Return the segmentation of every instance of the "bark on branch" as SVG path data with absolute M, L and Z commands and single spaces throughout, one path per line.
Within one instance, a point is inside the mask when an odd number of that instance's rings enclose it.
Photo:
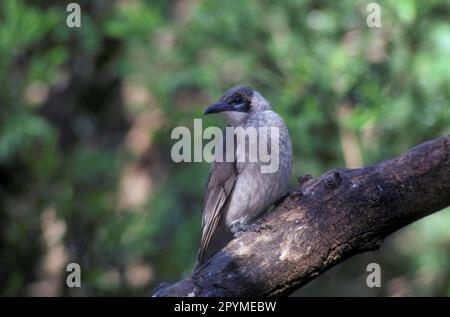
M 207 262 L 199 271 L 175 284 L 162 287 L 155 292 L 154 296 L 274 296 L 287 295 L 333 266 L 358 253 L 377 249 L 385 237 L 397 230 L 418 219 L 440 210 L 450 205 L 450 135 L 417 145 L 408 152 L 390 160 L 359 169 L 335 169 L 324 174 L 317 179 L 300 178 L 300 187 L 292 191 L 286 199 L 262 221 L 270 227 L 260 233 L 248 232 L 230 242 L 226 247 Z

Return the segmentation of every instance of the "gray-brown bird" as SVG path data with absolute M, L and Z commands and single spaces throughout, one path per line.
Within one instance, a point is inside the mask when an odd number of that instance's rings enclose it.
M 292 146 L 288 131 L 281 117 L 271 109 L 271 105 L 256 91 L 249 87 L 240 86 L 228 89 L 218 102 L 208 107 L 204 114 L 220 113 L 225 116 L 230 126 L 236 128 L 240 127 L 245 128 L 254 127 L 258 132 L 261 127 L 278 129 L 279 134 L 276 139 L 268 133 L 267 144 L 268 149 L 274 141 L 279 143 L 277 156 L 278 162 L 276 170 L 270 173 L 263 173 L 261 167 L 268 164 L 259 159 L 255 162 L 249 161 L 249 145 L 240 148 L 234 140 L 234 161 L 221 161 L 216 157 L 212 164 L 202 203 L 203 214 L 202 219 L 202 234 L 196 269 L 226 245 L 239 232 L 259 229 L 254 223 L 262 213 L 284 194 L 287 187 L 291 171 L 292 161 Z M 227 151 L 224 132 L 224 154 Z M 226 153 L 222 156 L 226 159 Z

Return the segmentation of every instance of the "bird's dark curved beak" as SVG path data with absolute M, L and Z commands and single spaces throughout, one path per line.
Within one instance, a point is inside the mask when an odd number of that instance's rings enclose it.
M 207 107 L 208 108 L 204 111 L 204 115 L 212 114 L 213 113 L 217 113 L 225 111 L 229 111 L 232 110 L 230 105 L 226 103 L 222 102 L 218 102 L 216 103 L 211 105 Z

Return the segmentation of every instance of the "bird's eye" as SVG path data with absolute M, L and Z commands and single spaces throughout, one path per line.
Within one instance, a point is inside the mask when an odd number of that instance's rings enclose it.
M 232 101 L 232 104 L 239 104 L 243 103 L 243 100 L 241 96 L 235 96 Z

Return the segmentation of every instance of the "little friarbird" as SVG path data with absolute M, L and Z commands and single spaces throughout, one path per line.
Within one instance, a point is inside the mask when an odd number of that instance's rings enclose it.
M 236 128 L 240 127 L 245 128 L 254 127 L 259 134 L 260 128 L 274 128 L 278 130 L 277 140 L 272 136 L 267 138 L 267 147 L 270 148 L 270 142 L 278 142 L 278 168 L 269 174 L 261 172 L 261 165 L 268 164 L 260 160 L 252 161 L 248 159 L 250 146 L 244 146 L 239 150 L 239 146 L 233 147 L 234 155 L 233 161 L 214 159 L 202 201 L 202 234 L 197 263 L 198 268 L 228 243 L 238 233 L 252 229 L 256 221 L 266 209 L 285 193 L 291 172 L 292 162 L 292 146 L 288 131 L 282 118 L 274 111 L 269 103 L 261 94 L 249 87 L 240 86 L 228 89 L 218 102 L 210 106 L 205 110 L 204 114 L 220 113 L 224 115 L 231 127 Z M 225 132 L 223 136 L 223 157 L 226 157 L 227 146 L 225 140 L 227 136 Z

